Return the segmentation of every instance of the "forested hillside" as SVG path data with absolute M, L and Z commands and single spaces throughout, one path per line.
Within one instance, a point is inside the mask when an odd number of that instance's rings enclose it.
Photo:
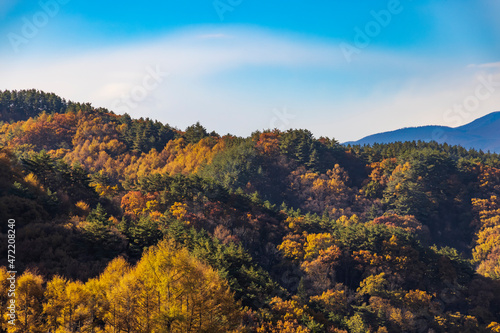
M 31 91 L 5 91 L 0 94 L 0 199 L 1 231 L 0 292 L 1 332 L 461 332 L 500 332 L 500 156 L 433 142 L 411 142 L 366 146 L 342 146 L 333 138 L 316 138 L 307 130 L 258 130 L 249 137 L 221 136 L 197 123 L 183 130 L 149 119 L 135 119 L 86 104 L 69 102 L 53 94 Z M 7 219 L 16 220 L 17 326 L 8 325 Z

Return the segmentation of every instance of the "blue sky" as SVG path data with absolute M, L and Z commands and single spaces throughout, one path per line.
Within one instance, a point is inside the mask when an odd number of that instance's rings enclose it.
M 317 136 L 334 137 L 341 141 L 355 140 L 370 134 L 402 127 L 435 124 L 458 126 L 500 108 L 500 24 L 496 17 L 500 11 L 500 0 L 454 1 L 409 0 L 369 1 L 297 1 L 226 0 L 208 1 L 171 0 L 139 2 L 135 1 L 52 0 L 32 1 L 3 0 L 0 6 L 0 89 L 39 89 L 56 93 L 66 98 L 108 108 L 118 113 L 128 112 L 134 117 L 152 117 L 182 129 L 198 120 L 210 130 L 246 136 L 255 130 L 270 128 L 308 128 Z

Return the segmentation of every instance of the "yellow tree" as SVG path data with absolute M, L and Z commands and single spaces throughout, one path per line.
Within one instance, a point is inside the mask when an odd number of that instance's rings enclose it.
M 0 327 L 6 329 L 8 322 L 11 318 L 9 318 L 9 310 L 7 307 L 10 300 L 9 295 L 8 297 L 10 285 L 10 281 L 6 279 L 10 277 L 10 275 L 5 267 L 0 267 L 0 308 L 1 306 L 0 313 Z
M 80 330 L 88 319 L 88 313 L 86 309 L 87 306 L 86 301 L 90 298 L 81 281 L 71 282 L 64 278 L 57 276 L 47 283 L 45 294 L 45 302 L 43 305 L 43 310 L 46 320 L 46 328 L 57 333 L 70 332 L 76 332 Z
M 187 213 L 187 206 L 185 203 L 175 202 L 169 209 L 173 216 L 180 221 L 184 221 L 184 219 Z
M 386 273 L 381 273 L 377 275 L 371 275 L 366 278 L 360 282 L 360 286 L 357 290 L 357 293 L 362 296 L 366 294 L 369 295 L 383 295 L 387 292 L 388 283 L 385 277 Z
M 98 331 L 99 327 L 105 327 L 106 332 L 229 332 L 239 328 L 241 317 L 240 307 L 234 300 L 227 283 L 219 277 L 218 273 L 191 256 L 186 249 L 176 247 L 167 241 L 163 241 L 156 247 L 150 248 L 135 267 L 131 268 L 123 258 L 114 259 L 98 279 L 91 280 L 85 285 L 87 289 L 86 300 L 81 308 L 77 308 L 78 321 L 82 329 Z M 102 325 L 90 324 L 102 321 Z
M 305 258 L 308 259 L 314 258 L 319 255 L 320 251 L 328 248 L 333 244 L 334 240 L 331 234 L 327 233 L 321 233 L 317 234 L 311 234 L 307 235 L 306 240 L 304 247 L 305 254 Z
M 304 251 L 303 246 L 304 240 L 302 236 L 298 235 L 293 235 L 289 234 L 284 238 L 282 243 L 278 246 L 278 250 L 282 252 L 284 257 L 294 260 L 299 260 L 303 259 L 304 255 Z
M 312 318 L 308 313 L 308 307 L 304 305 L 301 305 L 297 299 L 284 300 L 279 297 L 274 297 L 270 303 L 271 309 L 274 315 L 274 321 L 269 321 L 262 324 L 257 330 L 257 332 L 262 333 L 266 332 L 277 333 L 285 332 L 290 333 L 307 333 L 312 331 L 299 322 L 305 318 L 311 320 Z
M 18 278 L 16 292 L 16 310 L 17 318 L 15 326 L 8 325 L 8 332 L 44 332 L 42 327 L 43 295 L 43 278 L 29 271 L 27 271 Z
M 94 289 L 100 290 L 98 292 L 104 294 L 104 299 L 100 305 L 99 311 L 102 311 L 101 318 L 107 331 L 114 332 L 119 332 L 119 322 L 120 324 L 123 303 L 130 295 L 121 293 L 119 286 L 120 280 L 130 272 L 131 268 L 129 264 L 121 257 L 118 257 L 108 264 L 108 265 L 104 271 L 99 277 L 95 283 Z M 128 288 L 124 290 L 128 293 Z
M 140 331 L 138 322 L 142 320 L 139 316 L 139 298 L 142 291 L 136 278 L 133 273 L 128 273 L 120 279 L 118 283 L 112 286 L 111 290 L 108 291 L 107 295 L 110 303 L 110 307 L 106 315 L 107 321 L 107 329 L 111 332 L 133 332 Z M 147 333 L 147 330 L 142 331 Z
M 83 293 L 86 298 L 82 305 L 77 310 L 81 319 L 81 332 L 90 332 L 94 333 L 105 332 L 101 329 L 104 328 L 104 319 L 106 311 L 109 307 L 109 303 L 106 295 L 106 291 L 103 284 L 97 279 L 91 279 L 83 286 Z
M 62 312 L 64 326 L 67 332 L 77 332 L 82 330 L 84 323 L 88 321 L 88 312 L 86 311 L 87 301 L 89 296 L 87 293 L 83 283 L 79 281 L 69 282 L 66 288 L 66 296 L 67 302 L 65 307 Z
M 345 314 L 348 308 L 349 303 L 348 302 L 348 295 L 345 289 L 341 287 L 342 289 L 339 288 L 336 290 L 329 289 L 321 294 L 322 295 L 312 296 L 310 299 L 311 301 L 319 303 L 323 308 L 329 312 L 334 313 L 338 313 Z
M 68 281 L 64 278 L 58 276 L 54 276 L 47 284 L 44 296 L 45 300 L 43 306 L 43 310 L 44 316 L 46 320 L 46 329 L 51 332 L 57 332 L 63 325 L 63 321 L 61 317 L 61 314 L 66 305 L 67 301 L 66 296 L 66 288 Z
M 162 327 L 168 332 L 199 332 L 230 331 L 238 327 L 240 319 L 239 305 L 235 302 L 226 282 L 221 279 L 217 273 L 191 256 L 185 248 L 177 249 L 167 241 L 163 241 L 156 247 L 149 250 L 143 257 L 135 270 L 135 274 L 143 278 L 143 282 L 138 296 L 145 301 L 147 294 L 150 298 L 148 305 L 152 306 L 150 312 L 144 313 L 148 307 L 143 304 L 141 317 L 143 321 L 150 316 L 152 325 L 158 329 Z

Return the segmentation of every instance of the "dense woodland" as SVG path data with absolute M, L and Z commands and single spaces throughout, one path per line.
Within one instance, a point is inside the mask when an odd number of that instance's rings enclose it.
M 500 156 L 436 143 L 410 142 L 369 146 L 343 146 L 331 138 L 315 138 L 309 130 L 258 130 L 247 138 L 211 133 L 198 123 L 183 130 L 149 119 L 136 119 L 34 90 L 0 92 L 0 253 L 0 328 L 2 332 L 367 332 L 500 332 Z M 7 324 L 7 222 L 8 218 L 16 219 L 17 326 Z

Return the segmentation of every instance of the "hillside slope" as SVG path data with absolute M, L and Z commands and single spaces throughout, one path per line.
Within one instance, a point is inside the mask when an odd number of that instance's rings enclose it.
M 15 230 L 18 300 L 18 332 L 199 332 L 292 332 L 296 333 L 397 332 L 499 332 L 500 326 L 500 156 L 437 143 L 411 142 L 344 148 L 334 138 L 316 138 L 306 129 L 257 131 L 247 138 L 209 133 L 199 122 L 183 130 L 149 119 L 134 119 L 86 104 L 59 105 L 60 97 L 34 90 L 0 94 L 9 99 L 7 113 L 0 109 L 0 154 L 0 234 L 0 300 L 0 333 L 13 331 L 7 324 L 7 267 L 13 264 L 6 254 Z M 494 135 L 496 119 L 491 118 L 469 124 L 465 132 Z

